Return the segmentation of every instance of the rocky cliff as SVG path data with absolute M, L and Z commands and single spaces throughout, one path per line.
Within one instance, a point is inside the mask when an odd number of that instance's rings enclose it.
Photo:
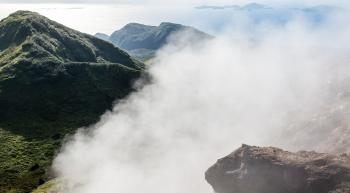
M 219 160 L 211 167 L 207 171 L 205 176 L 207 181 L 211 184 L 216 193 L 350 193 L 350 156 L 346 154 L 334 155 L 305 151 L 294 153 L 271 147 L 264 148 L 244 145 L 242 147 L 225 157 Z

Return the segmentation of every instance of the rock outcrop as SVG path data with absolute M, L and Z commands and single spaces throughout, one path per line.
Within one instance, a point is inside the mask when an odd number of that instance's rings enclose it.
M 206 179 L 212 186 L 216 193 L 350 193 L 350 156 L 346 154 L 335 155 L 304 151 L 293 153 L 276 148 L 270 147 L 264 148 L 245 145 L 224 158 L 218 160 L 216 164 L 209 168 L 206 173 Z

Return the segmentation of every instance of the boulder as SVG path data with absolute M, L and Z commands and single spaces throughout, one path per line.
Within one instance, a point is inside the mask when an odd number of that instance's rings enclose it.
M 310 152 L 302 151 L 295 153 L 284 151 L 280 149 L 272 147 L 259 147 L 242 145 L 242 147 L 225 157 L 220 159 L 206 171 L 205 177 L 208 182 L 213 188 L 216 193 L 350 193 L 350 156 L 346 154 L 334 155 L 322 153 Z

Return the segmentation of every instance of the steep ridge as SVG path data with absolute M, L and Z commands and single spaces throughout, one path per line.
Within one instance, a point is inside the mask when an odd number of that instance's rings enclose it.
M 133 90 L 133 82 L 139 78 L 143 70 L 143 64 L 132 58 L 125 52 L 104 41 L 89 35 L 73 30 L 36 13 L 25 11 L 19 11 L 0 21 L 0 145 L 0 192 L 28 192 L 46 181 L 45 175 L 55 152 L 59 147 L 65 134 L 74 132 L 76 128 L 82 127 L 96 122 L 105 111 L 111 108 L 114 101 L 123 98 Z

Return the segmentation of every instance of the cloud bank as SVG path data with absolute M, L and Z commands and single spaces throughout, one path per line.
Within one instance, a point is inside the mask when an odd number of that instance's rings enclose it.
M 333 85 L 347 78 L 346 74 L 338 73 L 347 71 L 349 43 L 347 23 L 348 17 L 341 15 L 330 19 L 330 21 L 316 28 L 301 18 L 296 17 L 284 27 L 276 27 L 269 25 L 260 25 L 256 27 L 265 32 L 257 38 L 245 35 L 245 30 L 229 29 L 215 39 L 193 45 L 185 44 L 192 35 L 185 32 L 179 33 L 171 38 L 168 45 L 159 52 L 154 64 L 150 67 L 149 72 L 153 79 L 152 83 L 141 88 L 123 101 L 118 103 L 112 112 L 107 112 L 97 124 L 88 128 L 79 130 L 65 145 L 54 161 L 53 169 L 65 185 L 64 193 L 94 193 L 98 192 L 113 193 L 118 192 L 137 193 L 142 192 L 151 193 L 188 193 L 199 192 L 208 193 L 213 191 L 204 180 L 204 172 L 217 158 L 227 154 L 242 143 L 257 145 L 272 145 L 294 150 L 305 147 L 302 140 L 295 144 L 289 141 L 291 136 L 283 136 L 284 132 L 289 124 L 300 120 L 321 109 L 324 105 L 333 100 Z M 301 132 L 297 130 L 290 135 Z

